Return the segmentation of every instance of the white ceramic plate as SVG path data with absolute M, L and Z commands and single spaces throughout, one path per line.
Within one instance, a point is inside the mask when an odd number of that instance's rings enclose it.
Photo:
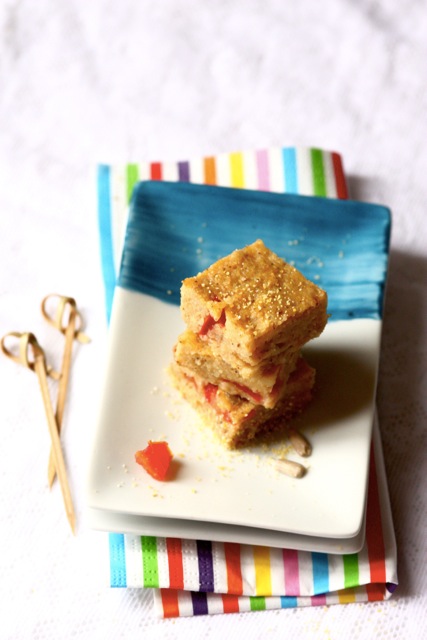
M 194 523 L 195 532 L 200 527 L 232 526 L 323 539 L 354 541 L 362 535 L 381 328 L 380 315 L 388 246 L 389 212 L 383 208 L 359 203 L 168 183 L 141 183 L 134 195 L 125 243 L 119 283 L 115 290 L 110 329 L 107 363 L 88 482 L 88 506 L 96 512 L 157 519 L 169 520 L 171 536 L 176 522 Z M 172 388 L 166 372 L 178 334 L 184 329 L 178 305 L 181 277 L 190 275 L 231 250 L 235 237 L 240 237 L 239 247 L 261 236 L 267 245 L 326 288 L 335 321 L 329 323 L 322 336 L 305 347 L 306 358 L 317 370 L 318 391 L 315 400 L 297 423 L 314 445 L 307 475 L 299 481 L 277 473 L 271 461 L 284 453 L 297 459 L 283 439 L 241 452 L 226 452 Z M 167 440 L 179 465 L 173 482 L 157 483 L 134 461 L 134 454 L 151 440 Z
M 166 537 L 179 537 L 185 539 L 192 539 L 249 544 L 332 554 L 346 554 L 357 553 L 362 548 L 365 537 L 365 520 L 357 536 L 353 538 L 336 539 L 308 536 L 248 527 L 243 527 L 190 520 L 180 520 L 168 518 L 154 518 L 120 513 L 99 509 L 88 508 L 85 513 L 89 526 L 93 529 L 107 532 Z M 376 418 L 374 424 L 373 441 L 375 453 L 375 463 L 384 525 L 387 530 L 392 531 L 391 514 L 379 427 Z
M 263 528 L 312 536 L 352 538 L 360 531 L 363 519 L 381 325 L 378 320 L 364 319 L 331 323 L 320 337 L 305 349 L 307 359 L 317 370 L 319 389 L 316 399 L 298 422 L 312 443 L 314 452 L 308 461 L 309 471 L 303 479 L 295 480 L 276 472 L 270 464 L 281 444 L 236 453 L 225 451 L 200 424 L 195 414 L 178 396 L 170 385 L 166 371 L 181 322 L 178 308 L 145 295 L 117 288 L 113 308 L 106 379 L 90 473 L 88 503 L 90 507 L 129 514 L 194 520 Z M 173 482 L 161 483 L 150 478 L 134 459 L 134 453 L 150 440 L 166 439 L 175 455 L 180 467 Z

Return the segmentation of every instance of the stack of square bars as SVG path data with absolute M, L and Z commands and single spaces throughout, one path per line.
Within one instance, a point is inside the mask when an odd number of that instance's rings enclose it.
M 285 425 L 311 401 L 316 372 L 301 355 L 301 348 L 310 340 L 320 335 L 327 323 L 327 296 L 325 292 L 303 276 L 300 272 L 267 248 L 260 239 L 252 244 L 221 259 L 199 274 L 183 281 L 181 291 L 181 312 L 187 328 L 178 338 L 170 371 L 174 384 L 183 396 L 212 428 L 226 447 L 232 449 L 244 446 L 259 435 Z

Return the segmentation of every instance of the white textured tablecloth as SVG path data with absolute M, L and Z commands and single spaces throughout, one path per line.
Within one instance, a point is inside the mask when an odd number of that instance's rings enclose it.
M 426 104 L 427 15 L 422 1 L 347 3 L 335 0 L 200 2 L 100 1 L 4 0 L 0 6 L 0 335 L 12 330 L 35 332 L 53 364 L 58 366 L 64 340 L 41 319 L 40 300 L 51 291 L 76 297 L 92 344 L 76 346 L 63 439 L 78 524 L 75 538 L 68 529 L 58 484 L 49 492 L 46 473 L 49 438 L 36 378 L 32 373 L 0 357 L 1 421 L 0 638 L 190 638 L 343 638 L 405 638 L 420 638 L 426 634 L 427 581 L 425 572 L 427 517 L 424 479 L 427 469 L 426 438 L 427 271 Z M 389 205 L 393 213 L 392 245 L 378 392 L 378 407 L 398 548 L 399 589 L 389 602 L 169 620 L 155 619 L 150 591 L 112 589 L 107 586 L 108 560 L 105 535 L 89 531 L 84 516 L 85 477 L 107 335 L 96 226 L 95 164 L 101 161 L 176 160 L 240 149 L 306 144 L 342 152 L 353 198 Z

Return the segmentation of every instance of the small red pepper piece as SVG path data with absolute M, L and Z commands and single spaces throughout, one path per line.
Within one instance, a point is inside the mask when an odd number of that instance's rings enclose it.
M 213 404 L 215 401 L 218 389 L 217 385 L 215 385 L 211 383 L 207 383 L 204 387 L 203 391 L 204 393 L 205 398 L 209 404 Z
M 214 320 L 214 318 L 210 315 L 207 316 L 204 321 L 202 326 L 199 331 L 199 335 L 202 336 L 206 335 L 213 327 L 213 326 L 217 324 L 221 326 L 225 326 L 226 321 L 226 317 L 225 310 L 223 310 L 218 320 Z
M 168 445 L 165 441 L 159 441 L 157 442 L 149 441 L 146 448 L 135 453 L 135 461 L 139 464 L 147 471 L 147 473 L 157 480 L 164 481 L 167 475 L 173 455 Z

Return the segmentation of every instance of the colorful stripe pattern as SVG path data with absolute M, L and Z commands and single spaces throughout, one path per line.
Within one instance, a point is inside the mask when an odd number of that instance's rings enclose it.
M 110 534 L 111 585 L 115 587 L 142 587 L 155 589 L 155 602 L 162 616 L 169 617 L 304 606 L 313 606 L 382 600 L 390 598 L 393 589 L 389 582 L 396 583 L 394 563 L 389 560 L 394 554 L 384 546 L 385 533 L 381 513 L 374 451 L 372 451 L 368 497 L 366 535 L 364 547 L 358 554 L 342 555 L 330 555 L 322 553 L 281 549 L 232 543 L 181 540 L 146 536 Z
M 130 196 L 136 183 L 143 180 L 155 180 L 178 181 L 248 189 L 305 195 L 320 195 L 332 198 L 345 199 L 349 196 L 340 155 L 334 152 L 305 148 L 274 148 L 247 152 L 238 152 L 180 162 L 147 162 L 122 165 L 100 165 L 98 175 L 99 224 L 101 237 L 101 253 L 103 274 L 106 291 L 106 307 L 109 315 L 115 283 L 114 274 L 118 274 L 125 231 Z
M 394 535 L 388 521 L 383 524 L 374 457 L 372 453 L 369 484 L 366 539 L 363 549 L 357 554 L 342 556 L 236 544 L 117 534 L 109 534 L 111 586 L 153 588 L 156 608 L 159 615 L 166 618 L 199 615 L 383 600 L 389 598 L 397 583 Z M 98 184 L 102 267 L 106 292 L 106 304 L 109 315 L 120 260 L 130 196 L 138 180 L 167 180 L 328 197 L 346 199 L 348 194 L 341 158 L 338 154 L 317 149 L 283 148 L 228 154 L 176 163 L 145 163 L 116 166 L 100 165 Z
M 374 448 L 371 457 L 367 511 L 366 539 L 363 549 L 357 554 L 339 555 L 229 543 L 186 540 L 125 534 L 110 534 L 110 550 L 111 586 L 116 587 L 141 587 L 154 589 L 156 607 L 161 617 L 169 617 L 225 613 L 306 606 L 315 606 L 384 600 L 390 597 L 397 582 L 393 536 L 385 529 L 381 509 Z

